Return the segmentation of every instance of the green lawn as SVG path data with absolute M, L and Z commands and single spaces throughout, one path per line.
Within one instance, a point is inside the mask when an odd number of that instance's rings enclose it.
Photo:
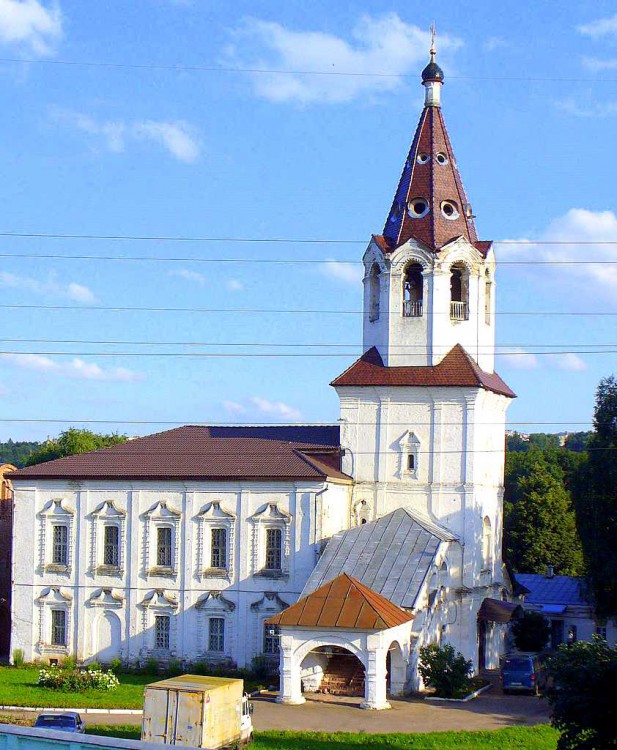
M 530 727 L 512 727 L 493 731 L 471 732 L 451 732 L 419 734 L 370 734 L 295 732 L 256 732 L 253 750 L 328 750 L 335 748 L 359 747 L 367 750 L 555 750 L 558 733 L 547 724 Z M 140 727 L 128 726 L 93 726 L 87 728 L 88 733 L 130 739 L 140 739 Z
M 0 667 L 0 705 L 13 705 L 46 707 L 91 708 L 115 708 L 142 709 L 144 685 L 157 680 L 157 677 L 141 675 L 119 675 L 120 687 L 109 692 L 91 690 L 81 693 L 72 693 L 58 692 L 50 689 L 38 687 L 37 683 L 39 671 L 38 667 Z

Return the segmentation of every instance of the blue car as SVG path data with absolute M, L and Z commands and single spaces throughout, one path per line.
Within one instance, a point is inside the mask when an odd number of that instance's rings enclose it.
M 520 692 L 537 695 L 544 686 L 544 673 L 540 658 L 534 654 L 509 654 L 503 658 L 500 670 L 500 680 L 503 692 L 508 693 Z
M 34 725 L 37 728 L 41 728 L 72 733 L 85 734 L 85 725 L 78 713 L 74 712 L 66 712 L 58 714 L 42 714 L 38 716 Z

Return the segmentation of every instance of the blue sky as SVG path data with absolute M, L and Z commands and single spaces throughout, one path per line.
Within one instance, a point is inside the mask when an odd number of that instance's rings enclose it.
M 355 3 L 175 0 L 139 0 L 129 3 L 64 0 L 0 0 L 0 89 L 4 104 L 0 118 L 0 232 L 25 234 L 345 240 L 329 244 L 142 241 L 0 236 L 0 305 L 67 306 L 71 309 L 1 308 L 0 415 L 0 439 L 39 439 L 84 420 L 119 420 L 94 429 L 139 434 L 165 427 L 164 422 L 334 421 L 338 415 L 337 397 L 327 383 L 352 362 L 361 349 L 359 260 L 372 231 L 380 233 L 421 108 L 423 91 L 417 78 L 427 58 L 428 27 L 434 19 L 439 33 L 439 59 L 445 71 L 444 113 L 481 238 L 574 244 L 497 245 L 498 345 L 497 370 L 519 395 L 508 415 L 520 430 L 584 429 L 590 419 L 597 382 L 617 369 L 616 318 L 563 313 L 617 312 L 617 265 L 505 265 L 509 261 L 617 260 L 617 243 L 615 204 L 617 89 L 617 19 L 613 3 L 601 0 L 553 3 L 441 2 L 437 15 L 422 3 L 369 1 Z M 185 259 L 174 262 L 41 259 L 24 255 L 87 255 Z M 107 310 L 100 307 L 314 310 L 266 313 Z M 265 357 L 191 358 L 195 352 L 277 355 Z M 247 263 L 203 263 L 215 258 L 243 258 Z M 296 71 L 364 74 L 360 75 L 306 75 Z M 316 261 L 309 263 L 259 263 L 253 260 Z M 287 73 L 238 73 L 237 68 Z M 159 425 L 129 425 L 133 421 L 161 421 Z M 552 315 L 511 315 L 542 311 Z

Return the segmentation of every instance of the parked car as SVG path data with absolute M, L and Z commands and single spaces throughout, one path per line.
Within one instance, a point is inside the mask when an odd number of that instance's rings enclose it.
M 34 725 L 37 728 L 51 729 L 62 732 L 85 734 L 85 725 L 78 713 L 74 712 L 67 712 L 56 714 L 39 714 Z
M 500 682 L 504 693 L 525 692 L 537 695 L 544 689 L 546 680 L 542 659 L 538 654 L 515 653 L 505 655 L 502 660 L 500 670 Z

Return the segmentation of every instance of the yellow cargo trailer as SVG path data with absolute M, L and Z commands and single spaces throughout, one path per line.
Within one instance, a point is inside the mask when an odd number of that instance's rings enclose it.
M 243 688 L 243 680 L 226 678 L 192 675 L 188 674 L 159 681 L 146 686 L 144 696 L 144 706 L 141 737 L 142 741 L 216 750 L 237 744 L 246 744 L 252 740 L 251 707 Z

